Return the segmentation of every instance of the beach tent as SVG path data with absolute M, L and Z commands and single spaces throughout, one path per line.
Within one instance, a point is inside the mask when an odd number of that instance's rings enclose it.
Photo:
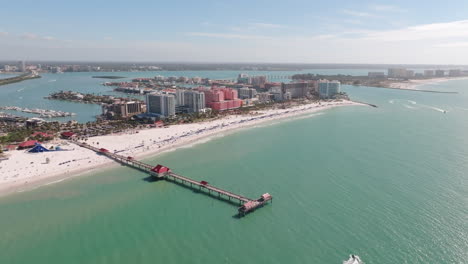
M 31 153 L 35 153 L 46 152 L 51 151 L 49 150 L 41 145 L 42 144 L 36 143 L 34 147 L 27 152 Z

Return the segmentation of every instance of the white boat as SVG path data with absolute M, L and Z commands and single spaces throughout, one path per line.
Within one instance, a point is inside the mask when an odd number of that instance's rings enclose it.
M 348 260 L 343 261 L 343 264 L 362 264 L 365 262 L 362 262 L 359 256 L 355 255 L 351 254 L 353 255 L 350 255 Z

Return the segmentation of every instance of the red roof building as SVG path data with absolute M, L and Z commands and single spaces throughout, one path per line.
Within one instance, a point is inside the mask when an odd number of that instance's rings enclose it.
M 18 149 L 22 149 L 34 147 L 36 143 L 41 143 L 35 140 L 29 140 L 27 141 L 26 141 L 18 145 Z
M 158 165 L 151 170 L 151 171 L 156 173 L 159 174 L 163 173 L 167 173 L 171 171 L 170 168 L 160 165 Z
M 156 121 L 155 120 L 154 125 L 157 127 L 163 127 L 164 126 L 164 122 L 160 120 Z
M 61 135 L 62 138 L 70 138 L 75 136 L 75 133 L 71 132 L 62 132 Z
M 32 137 L 41 136 L 45 138 L 53 138 L 54 136 L 55 135 L 51 135 L 43 132 L 35 132 L 30 136 Z
M 15 145 L 8 145 L 4 148 L 8 151 L 10 151 L 14 150 L 19 146 Z

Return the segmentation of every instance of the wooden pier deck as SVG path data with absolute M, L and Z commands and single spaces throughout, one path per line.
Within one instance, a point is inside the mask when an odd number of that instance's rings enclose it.
M 228 197 L 228 199 L 235 199 L 240 201 L 241 202 L 248 202 L 254 200 L 241 195 L 240 195 L 212 186 L 208 184 L 203 184 L 199 182 L 177 174 L 171 172 L 164 176 L 165 177 L 171 177 L 180 181 L 184 183 L 188 183 L 193 186 L 198 186 L 199 188 L 208 190 L 208 193 L 212 191 L 219 194 L 220 197 L 222 195 Z
M 253 199 L 237 194 L 228 191 L 211 185 L 203 181 L 197 181 L 173 172 L 168 168 L 160 165 L 156 166 L 150 165 L 134 159 L 132 157 L 128 157 L 110 152 L 103 148 L 99 148 L 85 144 L 87 143 L 73 142 L 80 146 L 91 150 L 99 154 L 104 155 L 114 160 L 127 166 L 135 168 L 146 172 L 157 179 L 163 179 L 165 180 L 183 184 L 193 189 L 203 190 L 208 192 L 210 194 L 214 193 L 218 195 L 219 198 L 223 197 L 230 201 L 237 201 L 241 207 L 239 207 L 239 215 L 243 215 L 265 205 L 268 201 L 272 201 L 271 195 L 267 194 L 262 195 L 259 199 Z M 165 168 L 168 170 L 160 173 L 154 169 L 160 167 Z

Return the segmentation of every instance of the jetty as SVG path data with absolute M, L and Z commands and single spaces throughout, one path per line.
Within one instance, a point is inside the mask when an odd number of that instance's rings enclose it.
M 40 74 L 39 76 L 35 71 L 31 72 L 30 72 L 22 74 L 21 75 L 8 78 L 0 79 L 0 85 L 4 85 L 13 83 L 20 82 L 26 80 L 38 78 L 41 78 Z
M 252 199 L 242 195 L 234 193 L 212 185 L 205 181 L 197 181 L 187 177 L 175 173 L 169 168 L 159 164 L 155 166 L 136 160 L 132 157 L 120 155 L 115 153 L 112 153 L 108 150 L 104 148 L 99 148 L 80 142 L 73 142 L 81 147 L 91 150 L 101 155 L 103 155 L 124 165 L 134 168 L 147 173 L 155 180 L 164 180 L 182 185 L 195 190 L 202 191 L 210 196 L 225 200 L 229 202 L 238 204 L 238 216 L 241 217 L 262 207 L 269 202 L 272 202 L 272 196 L 268 193 L 263 194 L 257 199 Z

